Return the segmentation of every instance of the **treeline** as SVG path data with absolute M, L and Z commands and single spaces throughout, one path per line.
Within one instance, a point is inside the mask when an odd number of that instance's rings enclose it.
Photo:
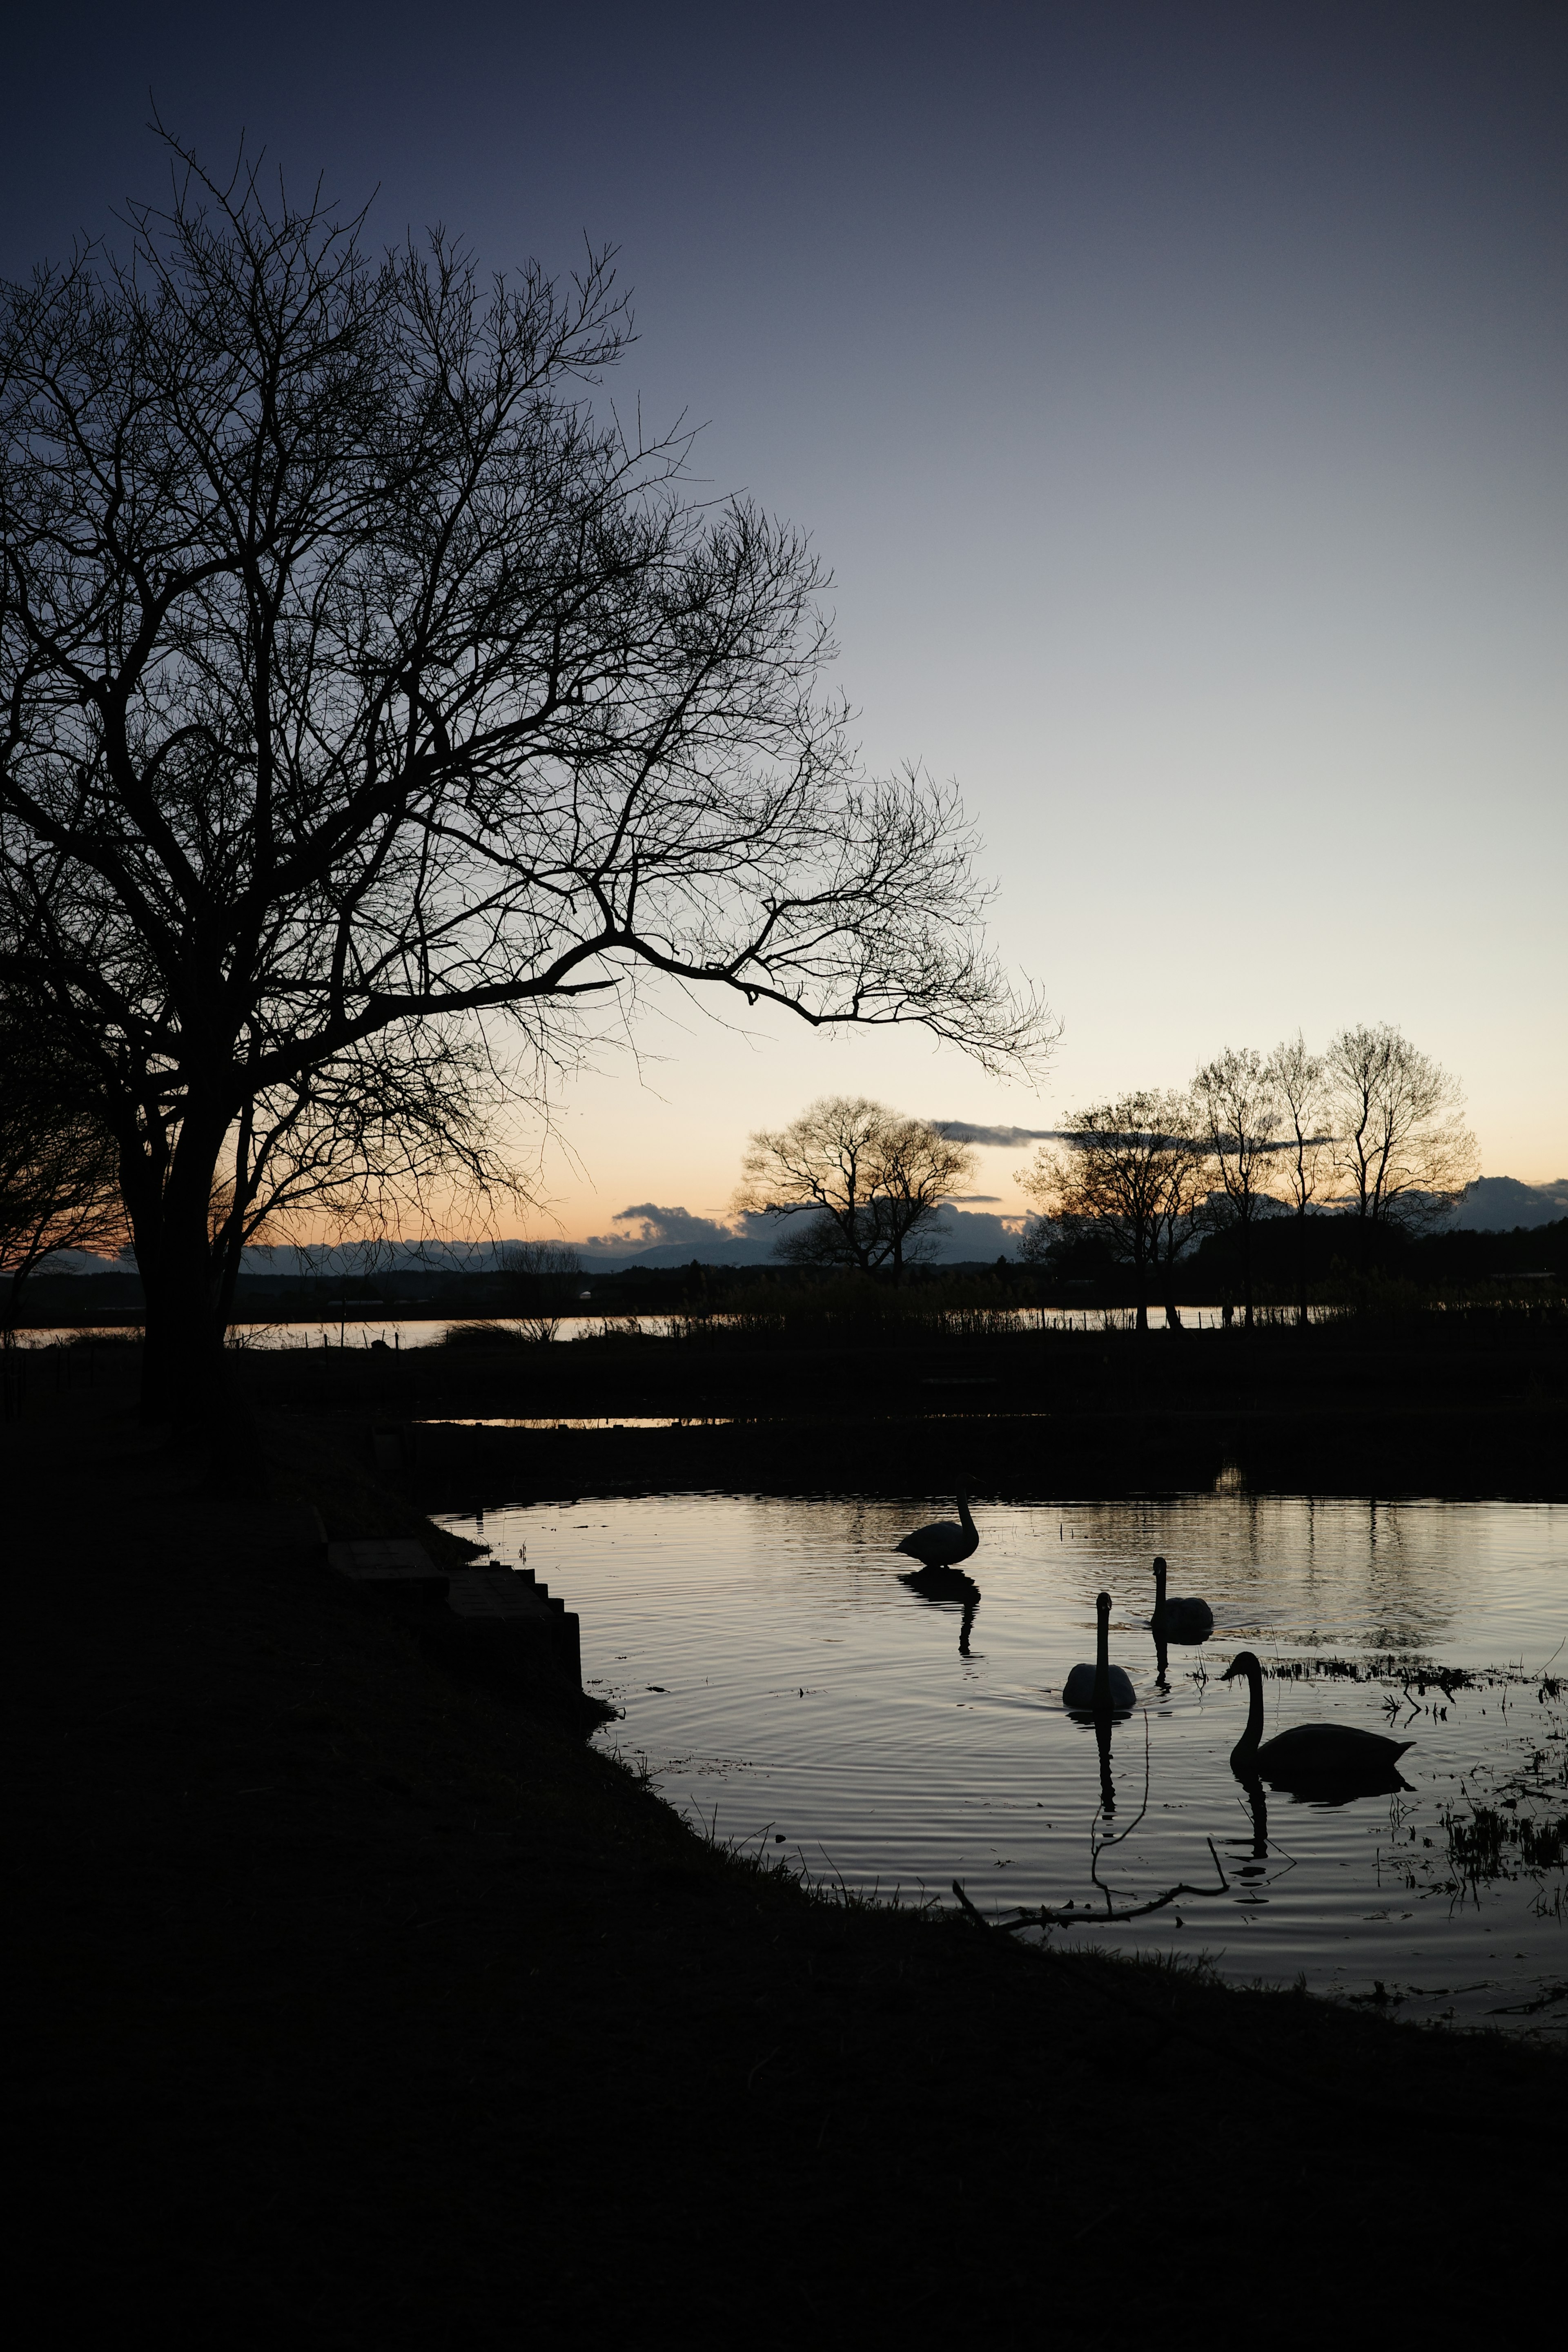
M 1402 1245 L 1442 1224 L 1479 1171 L 1458 1082 L 1388 1024 L 1345 1028 L 1319 1054 L 1300 1034 L 1268 1052 L 1228 1047 L 1181 1089 L 1141 1089 L 1079 1110 L 1018 1179 L 1039 1213 L 1024 1237 L 1024 1257 L 1066 1280 L 1090 1257 L 1124 1274 L 1141 1328 L 1156 1296 L 1174 1324 L 1187 1265 L 1205 1244 L 1224 1236 L 1223 1263 L 1235 1265 L 1245 1321 L 1253 1320 L 1260 1247 L 1278 1264 L 1285 1248 L 1278 1229 L 1289 1223 L 1295 1311 L 1305 1324 L 1314 1268 L 1331 1249 L 1365 1281 Z M 1339 1229 L 1331 1243 L 1319 1230 L 1326 1221 Z

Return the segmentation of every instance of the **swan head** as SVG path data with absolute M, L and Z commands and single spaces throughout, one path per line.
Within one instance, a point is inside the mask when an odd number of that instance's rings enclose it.
M 1158 1594 L 1163 1598 L 1167 1578 L 1167 1563 L 1163 1556 L 1156 1556 L 1152 1564 L 1152 1571 L 1156 1583 Z
M 1220 1679 L 1224 1683 L 1239 1677 L 1260 1682 L 1262 1670 L 1258 1657 L 1252 1653 L 1245 1651 L 1237 1654 Z
M 1102 1591 L 1096 1596 L 1096 1603 L 1097 1616 L 1108 1619 L 1111 1606 L 1111 1598 L 1108 1592 Z

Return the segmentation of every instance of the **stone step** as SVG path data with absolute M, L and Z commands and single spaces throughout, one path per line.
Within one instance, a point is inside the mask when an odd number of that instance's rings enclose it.
M 550 1602 L 547 1586 L 536 1582 L 530 1572 L 501 1569 L 473 1568 L 458 1570 L 448 1578 L 448 1604 L 457 1614 L 473 1617 L 498 1617 L 542 1616 L 552 1608 L 562 1609 L 562 1601 Z
M 449 1580 L 437 1569 L 422 1544 L 414 1538 L 362 1538 L 329 1542 L 326 1548 L 329 1569 L 358 1584 L 431 1587 L 446 1592 Z
M 505 1680 L 541 1681 L 581 1690 L 580 1620 L 528 1570 L 479 1566 L 440 1572 L 416 1538 L 362 1538 L 327 1544 L 327 1564 L 337 1574 L 395 1602 L 418 1604 L 422 1619 L 431 1603 L 444 1601 L 452 1620 L 451 1640 L 460 1643 L 464 1656 L 477 1665 L 489 1652 L 488 1664 Z

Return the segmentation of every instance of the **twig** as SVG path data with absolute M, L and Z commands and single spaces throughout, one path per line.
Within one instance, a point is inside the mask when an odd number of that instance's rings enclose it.
M 999 1923 L 1003 1932 L 1016 1932 L 1023 1927 L 1116 1923 L 1145 1916 L 1167 1906 L 1182 1895 L 1210 1898 L 1229 1892 L 1228 1882 L 1211 1838 L 1206 1839 L 1219 1881 L 1217 1887 L 1205 1888 L 1183 1881 L 1147 1903 L 1118 1910 L 1109 1907 L 1104 1915 L 1089 1908 L 1055 1909 L 1043 1906 L 1033 1911 L 1023 1912 L 1015 1919 Z M 986 1924 L 962 1895 L 954 1882 L 954 1890 L 979 1924 Z

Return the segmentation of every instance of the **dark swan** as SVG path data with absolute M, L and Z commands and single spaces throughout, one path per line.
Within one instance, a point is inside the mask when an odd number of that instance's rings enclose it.
M 1072 1667 L 1062 1692 L 1064 1706 L 1076 1711 L 1090 1711 L 1099 1717 L 1130 1710 L 1136 1705 L 1136 1691 L 1123 1669 L 1109 1664 L 1108 1646 L 1110 1596 L 1103 1591 L 1096 1597 L 1097 1632 L 1096 1659 L 1092 1664 L 1081 1663 Z
M 961 1492 L 956 1496 L 959 1521 L 936 1521 L 911 1531 L 894 1549 L 916 1559 L 928 1569 L 952 1568 L 975 1552 L 980 1539 L 970 1512 L 967 1494 Z
M 1397 1760 L 1413 1744 L 1340 1723 L 1297 1724 L 1267 1742 L 1260 1742 L 1264 1717 L 1261 1664 L 1254 1654 L 1244 1651 L 1235 1658 L 1221 1680 L 1245 1677 L 1250 1693 L 1247 1726 L 1229 1758 L 1233 1772 L 1244 1782 L 1264 1781 L 1290 1792 L 1343 1802 L 1355 1796 L 1390 1792 L 1406 1786 L 1397 1769 Z
M 1156 1594 L 1155 1609 L 1149 1622 L 1155 1633 L 1168 1642 L 1193 1643 L 1204 1642 L 1213 1630 L 1214 1619 L 1211 1606 L 1200 1598 L 1166 1596 L 1167 1564 L 1163 1557 L 1155 1557 L 1153 1563 Z

